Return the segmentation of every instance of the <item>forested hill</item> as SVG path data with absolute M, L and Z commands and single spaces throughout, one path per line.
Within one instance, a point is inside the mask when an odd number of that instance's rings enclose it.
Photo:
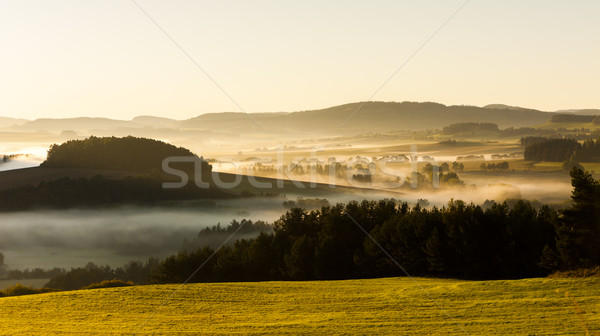
M 163 160 L 168 157 L 196 157 L 196 155 L 187 149 L 152 139 L 129 137 L 120 138 L 114 137 L 92 137 L 82 140 L 71 140 L 59 145 L 55 144 L 50 147 L 47 158 L 40 166 L 47 168 L 80 168 L 105 169 L 144 172 L 148 173 L 161 171 Z M 203 172 L 210 172 L 210 165 L 204 161 Z
M 555 113 L 498 104 L 481 107 L 462 105 L 447 106 L 442 104 L 429 102 L 384 102 L 371 101 L 346 104 L 320 109 L 291 112 L 272 112 L 256 113 L 228 112 L 208 113 L 186 120 L 182 120 L 145 116 L 136 117 L 132 120 L 117 120 L 102 118 L 39 119 L 32 121 L 12 119 L 0 120 L 0 128 L 8 128 L 13 131 L 23 132 L 40 131 L 58 133 L 65 131 L 74 131 L 86 134 L 136 134 L 146 136 L 151 130 L 184 130 L 188 132 L 196 130 L 229 133 L 240 135 L 256 132 L 275 134 L 308 134 L 331 135 L 400 130 L 440 129 L 448 124 L 469 122 L 497 124 L 501 128 L 516 127 L 530 127 L 546 123 Z
M 205 114 L 182 122 L 181 125 L 186 128 L 257 130 L 262 129 L 325 132 L 350 132 L 354 130 L 370 131 L 397 130 L 440 129 L 450 123 L 471 122 L 483 122 L 496 123 L 500 128 L 531 126 L 546 123 L 553 113 L 529 109 L 502 108 L 497 106 L 493 108 L 470 106 L 448 106 L 436 103 L 396 102 L 359 102 L 322 109 L 287 113 L 260 113 L 247 115 L 243 113 L 217 113 Z
M 189 176 L 195 174 L 195 164 L 201 163 L 201 172 L 205 178 L 210 176 L 212 166 L 187 149 L 155 140 L 128 136 L 123 138 L 109 137 L 91 137 L 84 140 L 72 140 L 59 145 L 51 145 L 47 159 L 37 168 L 1 173 L 0 180 L 16 175 L 30 176 L 26 184 L 4 189 L 0 187 L 0 211 L 21 211 L 36 208 L 61 208 L 118 206 L 126 204 L 154 205 L 160 202 L 205 199 L 218 199 L 236 197 L 234 193 L 217 188 L 207 179 L 208 187 L 200 188 L 190 183 L 180 188 L 164 188 L 162 183 L 173 180 L 173 176 L 166 175 L 162 170 L 163 160 L 168 157 L 189 157 L 191 162 L 174 163 L 168 167 L 186 171 Z M 65 173 L 57 175 L 57 170 Z

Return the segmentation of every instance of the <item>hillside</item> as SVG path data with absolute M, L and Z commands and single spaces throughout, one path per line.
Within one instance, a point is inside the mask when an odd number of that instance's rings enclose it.
M 0 128 L 12 127 L 13 126 L 18 125 L 16 126 L 21 125 L 27 122 L 28 122 L 28 120 L 22 119 L 17 119 L 13 118 L 3 117 L 0 116 Z
M 160 128 L 179 128 L 180 121 L 172 119 L 160 117 L 148 116 L 139 116 L 132 119 L 133 122 L 149 127 Z
M 575 112 L 575 114 L 582 115 L 600 115 L 600 109 L 582 109 L 584 110 L 579 110 Z
M 71 140 L 59 145 L 52 145 L 48 152 L 47 159 L 41 164 L 41 168 L 79 168 L 125 170 L 141 172 L 161 172 L 163 160 L 169 157 L 196 157 L 196 155 L 187 149 L 151 139 L 128 136 L 123 138 L 111 137 L 92 137 L 82 140 Z M 202 171 L 207 174 L 212 168 L 206 161 L 202 160 Z
M 106 118 L 98 118 L 81 117 L 77 118 L 71 118 L 59 119 L 45 118 L 27 122 L 18 127 L 19 130 L 30 131 L 38 131 L 57 132 L 59 133 L 65 130 L 70 130 L 79 132 L 105 129 L 108 130 L 113 130 L 121 128 L 129 128 L 134 129 L 143 127 L 143 125 L 130 121 L 117 120 Z
M 71 140 L 59 145 L 51 145 L 47 158 L 40 167 L 12 170 L 0 172 L 0 211 L 12 211 L 42 208 L 100 207 L 109 205 L 138 204 L 154 205 L 160 202 L 205 199 L 218 199 L 260 195 L 266 192 L 310 196 L 321 196 L 337 194 L 363 194 L 377 191 L 365 189 L 340 187 L 333 189 L 325 184 L 315 184 L 313 189 L 292 181 L 280 181 L 270 178 L 256 178 L 252 180 L 248 176 L 223 173 L 212 173 L 212 166 L 187 149 L 156 140 L 128 136 L 123 138 L 109 137 L 92 137 L 82 140 Z M 187 157 L 196 161 L 178 162 L 169 163 L 169 167 L 185 172 L 191 181 L 200 173 L 203 181 L 210 185 L 209 189 L 199 188 L 192 182 L 186 184 L 184 188 L 162 188 L 162 182 L 177 182 L 181 179 L 172 172 L 168 174 L 162 167 L 163 160 L 168 157 Z M 260 188 L 257 184 L 275 186 L 271 189 Z
M 321 109 L 292 112 L 241 113 L 237 112 L 206 113 L 194 118 L 181 121 L 162 117 L 141 116 L 129 121 L 100 118 L 39 119 L 32 121 L 21 121 L 14 119 L 0 119 L 0 127 L 8 127 L 17 124 L 9 130 L 21 132 L 49 132 L 59 134 L 67 129 L 79 133 L 101 135 L 123 135 L 132 134 L 154 137 L 157 129 L 164 130 L 159 134 L 171 137 L 174 133 L 165 133 L 164 129 L 177 132 L 199 130 L 224 133 L 242 136 L 256 133 L 267 134 L 285 134 L 310 136 L 316 134 L 320 136 L 352 134 L 396 130 L 440 129 L 448 124 L 465 122 L 496 123 L 500 128 L 532 126 L 546 123 L 553 113 L 498 104 L 483 107 L 469 106 L 448 106 L 436 103 L 396 102 L 358 102 Z
M 513 106 L 502 104 L 490 104 L 488 105 L 483 106 L 483 108 L 490 109 L 509 110 L 532 111 L 533 110 L 517 106 Z
M 473 106 L 447 106 L 435 103 L 395 102 L 365 102 L 347 104 L 324 109 L 304 111 L 289 113 L 264 113 L 247 115 L 243 113 L 229 113 L 205 114 L 182 122 L 182 127 L 189 128 L 199 128 L 255 131 L 266 130 L 283 133 L 287 131 L 315 133 L 351 133 L 357 131 L 411 130 L 441 128 L 449 123 L 470 122 L 489 122 L 496 123 L 500 128 L 513 127 L 532 126 L 546 122 L 553 114 L 541 111 L 526 109 L 517 109 L 510 107 L 494 106 L 490 108 L 484 108 Z
M 84 331 L 88 335 L 105 335 L 128 334 L 144 335 L 193 333 L 217 335 L 246 334 L 264 334 L 273 335 L 296 334 L 442 335 L 593 335 L 600 332 L 600 278 L 576 279 L 533 279 L 472 282 L 459 280 L 388 278 L 365 280 L 301 282 L 222 283 L 178 285 L 158 285 L 89 290 L 0 298 L 0 335 L 35 334 L 43 333 L 50 335 L 80 333 Z

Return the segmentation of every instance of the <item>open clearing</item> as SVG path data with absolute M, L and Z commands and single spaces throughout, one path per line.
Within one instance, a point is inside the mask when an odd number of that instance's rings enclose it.
M 234 283 L 196 284 L 185 285 L 162 307 L 160 306 L 180 285 L 157 285 L 64 292 L 5 298 L 0 299 L 0 330 L 1 335 L 52 334 L 109 335 L 134 334 L 142 335 L 249 334 L 331 334 L 430 335 L 600 335 L 600 278 L 552 279 L 548 278 L 492 281 L 475 281 L 432 279 L 387 278 L 383 279 L 337 281 Z

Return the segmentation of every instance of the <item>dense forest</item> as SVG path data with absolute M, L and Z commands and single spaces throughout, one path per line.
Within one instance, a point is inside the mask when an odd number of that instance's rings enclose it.
M 573 139 L 552 139 L 532 138 L 522 139 L 521 143 L 527 143 L 524 154 L 525 160 L 532 161 L 539 161 L 562 162 L 566 161 L 581 162 L 600 162 L 600 139 L 596 140 L 587 140 L 581 143 Z
M 165 158 L 178 156 L 195 157 L 197 156 L 185 148 L 175 146 L 156 140 L 129 136 L 121 138 L 113 137 L 92 137 L 82 140 L 71 140 L 59 145 L 55 144 L 50 147 L 47 158 L 40 167 L 57 168 L 83 168 L 119 170 L 152 173 L 150 172 L 162 172 L 162 163 Z M 209 173 L 213 167 L 203 160 L 202 173 Z
M 556 212 L 546 207 L 536 211 L 528 202 L 518 202 L 512 209 L 502 203 L 485 210 L 478 206 L 453 200 L 444 208 L 423 209 L 418 206 L 411 208 L 405 203 L 397 204 L 392 201 L 368 202 L 335 205 L 310 212 L 297 208 L 290 210 L 275 225 L 274 234 L 263 233 L 255 239 L 237 241 L 234 246 L 221 248 L 212 259 L 207 259 L 215 252 L 208 247 L 189 252 L 185 251 L 164 260 L 153 275 L 153 282 L 181 282 L 194 270 L 193 265 L 207 264 L 191 281 L 208 281 L 293 280 L 362 278 L 406 275 L 396 264 L 395 260 L 411 275 L 455 277 L 477 279 L 526 277 L 544 275 L 548 271 L 539 265 L 544 247 L 554 245 L 554 229 L 558 216 Z

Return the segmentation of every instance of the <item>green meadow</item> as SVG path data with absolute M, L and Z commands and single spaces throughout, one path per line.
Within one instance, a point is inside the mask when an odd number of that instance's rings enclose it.
M 0 298 L 0 322 L 2 335 L 197 335 L 265 334 L 278 335 L 295 334 L 338 335 L 353 334 L 376 335 L 600 335 L 600 278 L 543 278 L 516 280 L 474 281 L 415 278 L 387 278 L 363 280 L 289 282 L 223 283 L 176 285 L 157 285 L 75 291 Z

